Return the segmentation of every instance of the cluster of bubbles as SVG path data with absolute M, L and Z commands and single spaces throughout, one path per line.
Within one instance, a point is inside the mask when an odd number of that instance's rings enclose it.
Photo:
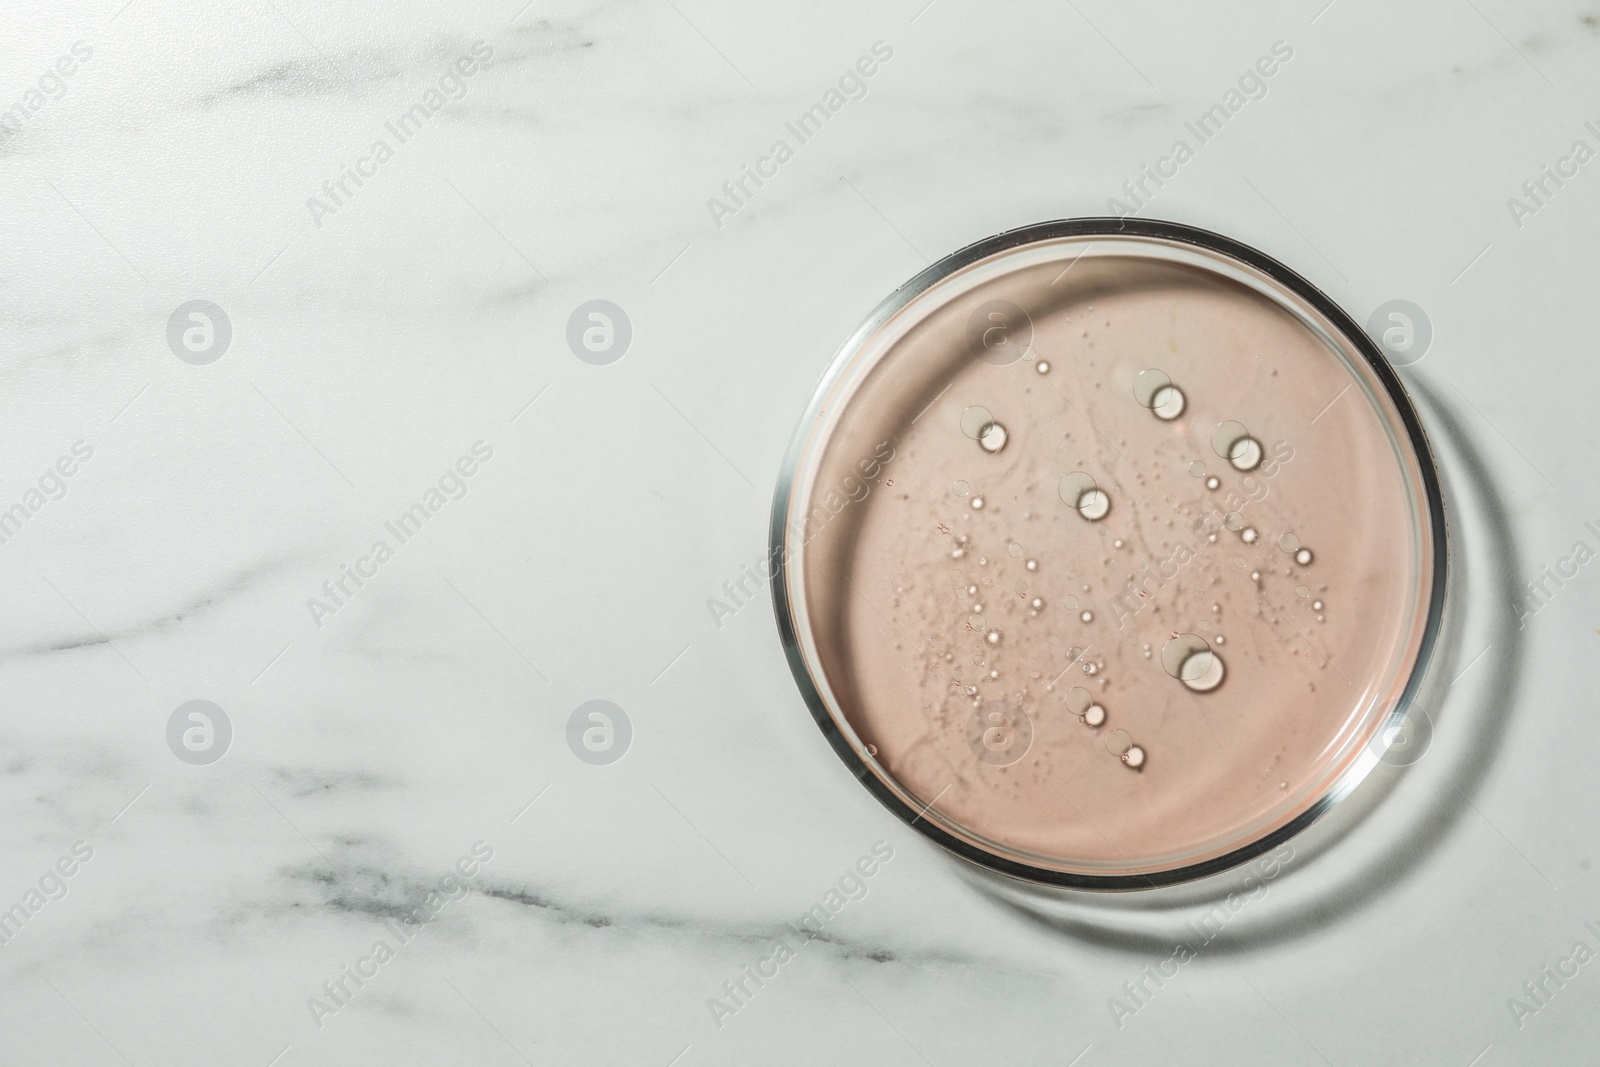
M 1091 729 L 1097 729 L 1107 722 L 1107 710 L 1094 700 L 1088 690 L 1081 687 L 1074 687 L 1065 694 L 1063 699 L 1067 709 Z M 1135 769 L 1142 767 L 1147 756 L 1142 747 L 1133 743 L 1131 736 L 1125 730 L 1114 729 L 1105 736 L 1106 749 L 1129 767 Z

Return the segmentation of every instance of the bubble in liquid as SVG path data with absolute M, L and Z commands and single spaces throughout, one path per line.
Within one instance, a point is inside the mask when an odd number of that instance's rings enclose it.
M 1062 501 L 1077 510 L 1082 517 L 1090 521 L 1097 521 L 1104 518 L 1111 506 L 1109 496 L 1097 486 L 1093 478 L 1085 472 L 1078 471 L 1062 476 L 1058 488 L 1058 495 Z
M 1301 548 L 1295 555 L 1295 559 L 1296 563 L 1302 566 L 1306 566 L 1312 563 L 1313 559 L 1313 554 L 1308 548 Z
M 968 618 L 968 626 L 975 631 L 982 632 L 987 629 L 986 619 L 980 614 L 974 614 Z
M 1132 745 L 1122 757 L 1123 762 L 1131 768 L 1137 769 L 1142 766 L 1145 759 L 1145 754 L 1143 749 L 1137 745 Z
M 1091 704 L 1085 711 L 1083 715 L 1083 721 L 1091 727 L 1098 727 L 1106 721 L 1106 710 L 1098 704 Z
M 1242 531 L 1241 536 L 1242 540 L 1246 543 L 1254 543 L 1257 541 L 1259 534 L 1253 527 L 1248 527 Z
M 1292 533 L 1285 533 L 1279 537 L 1279 546 L 1282 551 L 1286 553 L 1293 553 L 1301 546 L 1298 537 Z
M 1198 461 L 1194 461 L 1189 468 L 1189 473 L 1195 477 L 1201 477 L 1205 475 L 1206 470 L 1204 464 Z
M 1118 549 L 1122 548 L 1124 543 L 1121 537 L 1113 540 L 1113 547 Z
M 1240 422 L 1228 421 L 1218 425 L 1213 431 L 1211 438 L 1212 447 L 1217 454 L 1227 459 L 1237 470 L 1246 471 L 1256 469 L 1263 457 L 1263 451 L 1260 444 Z
M 1036 570 L 1038 565 L 1036 559 L 1028 559 L 1025 564 L 1026 569 L 1030 571 Z
M 1302 599 L 1310 597 L 1311 593 L 1309 587 L 1302 585 L 1297 587 L 1297 595 Z
M 1092 697 L 1088 690 L 1082 687 L 1073 687 L 1064 694 L 1063 701 L 1070 712 L 1075 715 L 1080 717 L 1084 716 L 1093 704 Z
M 1036 611 L 1041 610 L 1044 605 L 1043 599 L 1035 597 L 1030 603 L 1032 608 Z
M 1322 611 L 1324 607 L 1322 600 L 1315 600 L 1312 605 L 1313 609 L 1317 611 Z
M 1242 529 L 1244 525 L 1244 520 L 1241 512 L 1233 511 L 1225 514 L 1224 525 L 1230 531 L 1236 532 Z
M 1048 361 L 1040 360 L 1036 365 L 1036 371 L 1040 374 L 1047 374 L 1050 370 L 1050 365 Z
M 986 636 L 986 640 L 991 644 L 997 644 L 1000 639 L 1000 634 L 998 630 L 990 630 Z
M 1209 692 L 1220 686 L 1225 673 L 1222 659 L 1204 638 L 1192 633 L 1176 635 L 1162 648 L 1161 659 L 1164 670 L 1191 690 L 1197 692 Z
M 958 480 L 953 483 L 953 489 L 957 496 L 965 497 L 969 495 L 970 491 L 970 486 L 968 482 L 964 480 Z
M 1141 405 L 1152 410 L 1157 417 L 1165 421 L 1169 421 L 1181 415 L 1185 406 L 1185 397 L 1181 390 L 1173 385 L 1169 376 L 1157 369 L 1146 369 L 1136 377 L 1134 385 L 1134 396 Z
M 1108 752 L 1117 757 L 1122 757 L 1134 747 L 1131 736 L 1126 730 L 1116 729 L 1107 733 L 1104 744 Z
M 988 409 L 981 406 L 971 406 L 964 409 L 960 417 L 960 426 L 964 435 L 973 440 L 980 440 L 985 429 L 994 423 L 994 417 Z
M 978 440 L 980 445 L 986 452 L 995 453 L 1003 449 L 1008 439 L 1008 432 L 1000 422 L 992 422 L 980 432 Z
M 984 506 L 984 500 L 982 496 L 974 496 L 970 503 L 970 507 L 975 510 L 981 510 Z
M 1085 610 L 1081 613 L 1080 618 L 1082 622 L 1087 623 L 1092 622 L 1094 617 L 1092 611 Z
M 1008 544 L 1008 554 L 1013 557 L 1020 558 L 1022 554 L 1022 545 L 1015 543 Z
M 876 756 L 878 750 L 874 744 L 867 744 L 866 749 L 869 756 Z
M 1069 610 L 1076 610 L 1079 604 L 1079 601 L 1076 595 L 1068 594 L 1064 601 L 1065 607 Z
M 1208 490 L 1217 490 L 1220 486 L 1220 479 L 1214 476 L 1206 478 L 1205 485 Z

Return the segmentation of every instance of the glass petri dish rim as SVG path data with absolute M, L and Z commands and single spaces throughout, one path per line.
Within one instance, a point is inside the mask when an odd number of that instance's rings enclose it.
M 1378 765 L 1382 752 L 1369 744 L 1294 817 L 1220 854 L 1190 863 L 1129 873 L 1096 873 L 1043 866 L 998 853 L 943 827 L 929 813 L 938 798 L 922 804 L 888 774 L 871 766 L 851 728 L 834 712 L 805 655 L 787 563 L 790 554 L 788 520 L 814 424 L 861 352 L 890 320 L 935 285 L 968 268 L 1013 249 L 1068 238 L 1141 238 L 1189 248 L 1236 261 L 1281 287 L 1327 321 L 1342 342 L 1361 358 L 1390 402 L 1416 464 L 1427 522 L 1422 549 L 1431 553 L 1432 568 L 1421 598 L 1426 600 L 1425 616 L 1417 627 L 1417 650 L 1400 694 L 1370 734 L 1384 737 L 1401 726 L 1423 683 L 1442 628 L 1449 560 L 1449 533 L 1434 453 L 1414 406 L 1394 369 L 1351 317 L 1311 282 L 1265 253 L 1214 232 L 1170 221 L 1111 217 L 1082 217 L 1030 224 L 977 241 L 929 265 L 884 299 L 839 349 L 815 389 L 784 458 L 776 485 L 770 523 L 768 563 L 780 640 L 798 688 L 822 733 L 853 775 L 900 820 L 959 858 L 1009 877 L 1062 888 L 1109 891 L 1151 889 L 1188 882 L 1233 868 L 1274 848 L 1305 830 L 1349 795 Z

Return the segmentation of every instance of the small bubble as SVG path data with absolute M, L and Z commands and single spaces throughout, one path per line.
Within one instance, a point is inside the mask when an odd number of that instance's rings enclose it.
M 1150 409 L 1160 420 L 1169 421 L 1181 415 L 1185 407 L 1185 397 L 1181 390 L 1172 384 L 1170 378 L 1161 370 L 1149 369 L 1140 373 L 1135 379 L 1134 392 L 1136 400 L 1143 406 Z
M 1032 608 L 1036 611 L 1040 610 L 1044 607 L 1044 602 L 1042 598 L 1034 597 L 1030 603 Z
M 1193 692 L 1209 692 L 1220 686 L 1225 673 L 1222 658 L 1213 651 L 1206 639 L 1194 634 L 1177 634 L 1165 645 L 1161 654 L 1163 668 Z
M 1028 588 L 1027 583 L 1019 580 L 1013 587 L 1018 596 L 1026 596 Z
M 977 593 L 977 589 L 976 585 L 968 585 L 966 590 L 968 595 L 974 595 Z
M 979 444 L 986 452 L 995 453 L 1003 449 L 1008 441 L 1008 433 L 1004 426 L 998 422 L 992 422 L 980 432 Z
M 1098 727 L 1106 721 L 1106 711 L 1101 705 L 1092 704 L 1083 712 L 1083 722 L 1092 727 Z
M 1000 640 L 1000 633 L 996 630 L 990 630 L 986 636 L 986 640 L 991 644 L 998 644 Z
M 1301 599 L 1310 597 L 1311 593 L 1309 587 L 1302 585 L 1297 587 L 1296 592 Z
M 1087 623 L 1092 622 L 1094 617 L 1092 611 L 1086 610 L 1081 613 L 1080 618 L 1082 622 Z
M 1079 605 L 1079 601 L 1076 595 L 1068 594 L 1064 601 L 1065 607 L 1069 610 L 1076 610 Z
M 1196 461 L 1189 466 L 1189 473 L 1195 477 L 1202 477 L 1206 474 L 1206 469 L 1203 463 Z
M 1257 531 L 1252 527 L 1247 527 L 1242 531 L 1241 536 L 1242 540 L 1246 543 L 1255 543 L 1259 536 Z
M 866 749 L 869 756 L 876 756 L 878 751 L 876 746 L 872 744 L 867 744 Z
M 1319 612 L 1323 610 L 1324 606 L 1323 602 L 1319 599 L 1314 601 L 1312 605 L 1313 609 Z
M 970 492 L 970 484 L 964 480 L 958 480 L 953 483 L 953 489 L 957 496 L 966 497 Z
M 972 629 L 982 633 L 987 628 L 985 618 L 979 614 L 974 614 L 968 618 L 968 626 Z
M 1300 542 L 1297 536 L 1292 533 L 1283 533 L 1279 539 L 1279 546 L 1282 551 L 1286 553 L 1294 553 L 1300 546 Z
M 958 547 L 951 550 L 951 559 L 960 559 L 964 557 L 966 551 L 962 548 Z
M 1301 548 L 1295 555 L 1295 562 L 1303 567 L 1311 564 L 1313 560 L 1313 553 L 1308 548 Z
M 1219 645 L 1224 644 L 1226 640 L 1224 636 L 1219 633 L 1215 638 L 1215 643 Z
M 1112 755 L 1120 757 L 1126 754 L 1133 746 L 1131 737 L 1126 730 L 1116 729 L 1107 734 L 1105 740 L 1105 747 Z
M 960 426 L 964 435 L 973 440 L 980 440 L 985 430 L 994 423 L 993 415 L 988 409 L 981 406 L 971 406 L 963 410 L 960 419 Z
M 1092 521 L 1103 519 L 1110 509 L 1110 498 L 1104 491 L 1098 488 L 1093 478 L 1085 472 L 1077 471 L 1062 476 L 1058 488 L 1058 495 L 1063 502 L 1076 509 L 1083 518 Z
M 980 510 L 984 507 L 984 499 L 980 496 L 974 496 L 970 502 L 971 509 Z
M 1022 554 L 1022 545 L 1015 543 L 1008 544 L 1008 551 L 1009 555 L 1015 558 L 1020 558 Z
M 1220 486 L 1220 479 L 1214 476 L 1207 478 L 1205 484 L 1207 489 L 1212 490 L 1217 490 Z
M 1050 370 L 1050 365 L 1047 361 L 1041 360 L 1036 363 L 1036 371 L 1040 374 L 1047 374 Z
M 1230 421 L 1219 424 L 1214 430 L 1211 437 L 1212 447 L 1217 454 L 1229 460 L 1236 469 L 1243 471 L 1253 470 L 1259 465 L 1263 457 L 1263 451 L 1260 444 L 1240 422 Z
M 1321 614 L 1317 614 L 1316 618 L 1319 623 L 1325 621 L 1325 616 Z
M 1235 510 L 1234 512 L 1229 512 L 1225 515 L 1224 524 L 1229 531 L 1236 532 L 1242 529 L 1244 525 L 1243 515 Z
M 1280 790 L 1287 790 L 1288 786 L 1287 781 L 1280 781 L 1279 786 Z
M 1026 569 L 1030 571 L 1036 570 L 1038 565 L 1036 559 L 1028 559 L 1025 564 Z
M 1143 749 L 1137 745 L 1132 745 L 1122 757 L 1127 766 L 1136 769 L 1142 766 L 1145 759 L 1145 754 Z
M 1118 549 L 1122 548 L 1124 543 L 1121 537 L 1113 540 L 1113 547 Z

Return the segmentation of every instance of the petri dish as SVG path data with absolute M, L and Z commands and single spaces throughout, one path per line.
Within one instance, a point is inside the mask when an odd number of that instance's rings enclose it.
M 1302 277 L 1258 251 L 1208 231 L 1143 219 L 1079 219 L 1037 224 L 981 241 L 934 264 L 884 300 L 841 349 L 815 392 L 787 455 L 774 499 L 770 567 L 781 638 L 803 697 L 835 751 L 885 807 L 950 852 L 1004 874 L 1079 889 L 1138 889 L 1182 882 L 1235 866 L 1298 833 L 1346 795 L 1375 767 L 1414 697 L 1439 630 L 1448 560 L 1443 506 L 1428 440 L 1397 376 L 1355 322 Z

